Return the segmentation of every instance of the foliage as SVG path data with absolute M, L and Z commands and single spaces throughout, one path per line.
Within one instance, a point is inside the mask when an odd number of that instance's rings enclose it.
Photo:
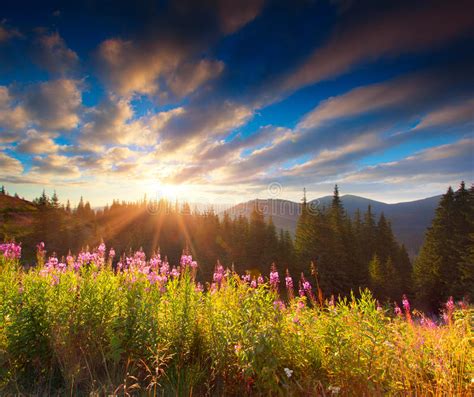
M 115 259 L 115 250 L 107 252 L 103 243 L 93 252 L 85 251 L 61 260 L 55 257 L 45 258 L 45 245 L 38 245 L 39 266 L 24 270 L 18 263 L 18 249 L 11 245 L 1 245 L 0 256 L 0 394 L 64 395 L 107 394 L 130 395 L 135 393 L 155 395 L 289 395 L 470 395 L 474 373 L 474 355 L 472 342 L 473 310 L 464 303 L 447 302 L 442 319 L 435 321 L 411 309 L 407 298 L 394 316 L 390 307 L 382 308 L 367 290 L 343 299 L 320 302 L 308 278 L 302 276 L 296 296 L 292 288 L 295 284 L 288 271 L 284 281 L 288 290 L 284 292 L 277 269 L 273 265 L 269 278 L 247 274 L 241 276 L 219 264 L 214 269 L 211 283 L 205 288 L 196 280 L 197 264 L 188 253 L 182 254 L 179 266 L 173 267 L 157 253 L 147 260 L 143 250 Z
M 414 277 L 417 293 L 417 298 L 428 305 L 428 308 L 437 308 L 440 302 L 444 301 L 450 296 L 460 299 L 467 294 L 474 294 L 474 198 L 474 186 L 467 190 L 462 182 L 459 189 L 455 192 L 450 188 L 441 200 L 431 227 L 427 231 L 424 244 L 414 265 Z

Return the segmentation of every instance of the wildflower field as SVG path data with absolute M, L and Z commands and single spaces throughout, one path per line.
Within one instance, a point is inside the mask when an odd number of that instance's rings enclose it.
M 119 258 L 103 244 L 92 252 L 84 252 L 60 260 L 54 257 L 46 258 L 43 244 L 38 245 L 37 265 L 27 270 L 19 265 L 21 247 L 13 243 L 0 244 L 0 394 L 5 395 L 160 395 L 194 396 L 213 395 L 273 395 L 277 396 L 384 395 L 472 395 L 474 382 L 473 309 L 465 303 L 448 301 L 439 320 L 433 320 L 412 309 L 406 297 L 399 306 L 380 306 L 367 290 L 349 298 L 325 300 L 313 277 L 308 275 L 294 280 L 288 272 L 284 275 L 273 266 L 268 277 L 236 274 L 218 263 L 209 284 L 202 285 L 195 280 L 199 265 L 188 255 L 183 255 L 179 266 L 173 267 L 157 254 L 147 260 L 142 251 Z

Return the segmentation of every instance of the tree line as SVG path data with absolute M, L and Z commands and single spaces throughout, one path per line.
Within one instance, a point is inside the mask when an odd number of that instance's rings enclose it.
M 191 208 L 188 203 L 173 203 L 164 199 L 157 201 L 141 200 L 137 202 L 115 201 L 101 209 L 93 210 L 89 202 L 81 199 L 76 207 L 71 207 L 70 203 L 61 204 L 56 193 L 49 197 L 44 193 L 33 201 L 36 208 L 33 225 L 22 236 L 24 257 L 31 262 L 34 257 L 34 248 L 39 241 L 44 241 L 50 254 L 55 253 L 60 256 L 88 247 L 95 247 L 102 241 L 119 252 L 142 249 L 149 255 L 158 250 L 176 264 L 184 248 L 200 262 L 200 277 L 206 281 L 211 277 L 215 263 L 219 260 L 239 272 L 267 273 L 271 264 L 275 263 L 280 271 L 287 269 L 297 278 L 301 272 L 308 274 L 311 265 L 325 295 L 345 295 L 368 286 L 381 302 L 399 299 L 402 294 L 407 294 L 432 311 L 450 296 L 460 299 L 474 295 L 474 187 L 467 189 L 462 182 L 457 192 L 450 188 L 441 200 L 431 227 L 427 231 L 424 244 L 412 267 L 406 248 L 396 241 L 389 221 L 382 213 L 376 218 L 369 205 L 365 212 L 357 211 L 352 218 L 345 211 L 336 184 L 331 205 L 327 208 L 315 206 L 303 200 L 294 238 L 288 231 L 276 230 L 271 218 L 265 219 L 257 200 L 248 219 L 244 215 L 233 216 L 228 212 L 219 215 L 212 210 L 200 211 Z

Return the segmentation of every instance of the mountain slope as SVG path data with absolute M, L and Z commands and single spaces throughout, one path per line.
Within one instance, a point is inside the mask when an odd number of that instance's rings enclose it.
M 441 196 L 436 196 L 414 201 L 391 204 L 381 202 L 354 195 L 345 195 L 340 198 L 348 214 L 352 217 L 358 208 L 363 214 L 370 205 L 376 218 L 383 212 L 390 221 L 396 238 L 405 245 L 411 257 L 416 255 L 421 247 L 426 229 L 430 225 Z M 273 199 L 252 200 L 227 209 L 231 216 L 244 216 L 249 217 L 254 207 L 258 202 L 258 208 L 267 218 L 271 215 L 276 228 L 287 230 L 294 234 L 301 208 L 299 203 L 286 200 Z M 308 202 L 323 208 L 328 208 L 331 204 L 332 196 L 325 196 Z

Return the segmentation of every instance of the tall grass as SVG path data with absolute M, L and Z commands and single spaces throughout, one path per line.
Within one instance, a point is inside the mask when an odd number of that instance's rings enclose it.
M 93 252 L 68 257 L 63 264 L 55 258 L 45 259 L 40 247 L 38 266 L 27 271 L 18 265 L 18 254 L 0 253 L 0 394 L 84 395 L 89 393 L 127 395 L 278 395 L 284 396 L 347 395 L 471 395 L 474 383 L 473 308 L 448 303 L 443 322 L 437 324 L 406 306 L 396 315 L 390 307 L 382 308 L 367 290 L 357 296 L 318 304 L 307 279 L 295 298 L 289 278 L 285 301 L 279 294 L 279 277 L 274 268 L 269 280 L 254 280 L 217 266 L 212 283 L 204 288 L 194 280 L 198 265 L 184 254 L 179 267 L 171 269 L 158 255 L 146 261 L 142 252 L 119 261 L 117 266 L 111 266 L 113 252 L 106 256 L 104 246 Z

